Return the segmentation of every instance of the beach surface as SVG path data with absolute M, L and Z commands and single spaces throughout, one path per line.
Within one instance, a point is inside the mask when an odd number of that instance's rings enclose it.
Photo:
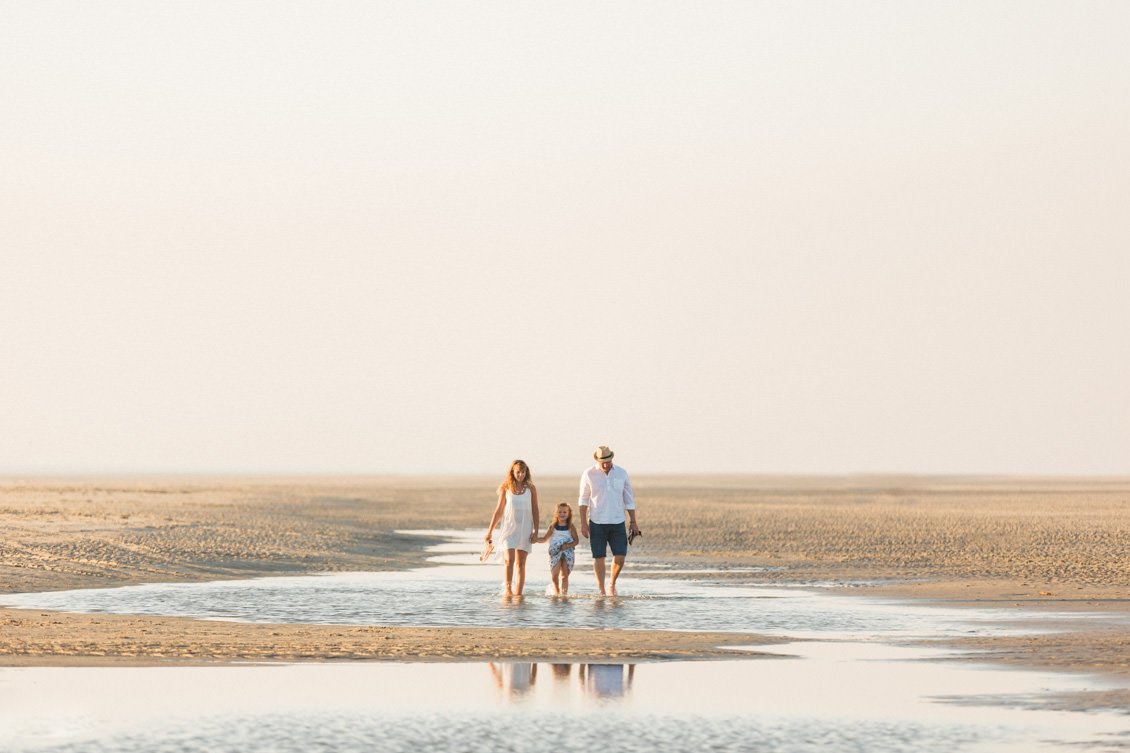
M 672 575 L 710 567 L 736 579 L 785 584 L 845 584 L 847 591 L 961 606 L 1130 614 L 1130 479 L 1055 479 L 887 477 L 641 477 L 633 479 L 643 540 L 633 546 L 621 586 L 630 584 L 633 563 L 663 563 Z M 342 571 L 392 570 L 423 566 L 427 555 L 419 537 L 398 531 L 485 528 L 496 498 L 494 478 L 137 478 L 7 479 L 0 482 L 0 592 L 7 593 Z M 717 658 L 749 654 L 735 648 L 775 642 L 781 637 L 649 631 L 508 630 L 251 624 L 123 615 L 92 615 L 0 608 L 0 666 L 374 659 L 444 661 L 493 659 L 615 661 L 667 658 Z M 1130 676 L 1130 640 L 1123 627 L 1111 628 L 1093 627 L 1038 636 L 979 637 L 945 641 L 946 647 L 979 649 L 978 660 Z M 575 478 L 537 479 L 542 507 L 576 499 Z M 591 573 L 577 571 L 573 588 L 592 590 Z M 1117 693 L 1101 700 L 1107 706 L 1128 700 Z

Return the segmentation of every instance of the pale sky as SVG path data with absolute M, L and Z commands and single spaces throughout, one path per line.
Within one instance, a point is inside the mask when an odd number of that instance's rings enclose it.
M 503 473 L 513 457 L 526 458 L 535 473 L 578 473 L 604 443 L 630 472 L 1130 474 L 1130 3 L 1124 2 L 373 2 L 91 2 L 0 1 L 0 472 Z

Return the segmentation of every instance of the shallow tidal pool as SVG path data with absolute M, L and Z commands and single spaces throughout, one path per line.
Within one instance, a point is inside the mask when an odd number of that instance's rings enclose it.
M 1028 633 L 1056 628 L 1057 615 L 928 607 L 809 589 L 734 584 L 701 572 L 693 577 L 631 578 L 645 566 L 629 565 L 616 598 L 596 597 L 588 557 L 581 552 L 569 599 L 545 595 L 548 571 L 540 550 L 531 555 L 526 598 L 500 597 L 501 564 L 477 564 L 478 534 L 467 532 L 420 532 L 448 537 L 435 551 L 437 566 L 402 572 L 336 574 L 0 596 L 5 605 L 68 611 L 156 614 L 223 620 L 379 625 L 649 629 L 746 632 L 782 636 L 782 643 L 755 648 L 777 656 L 739 661 L 690 661 L 625 664 L 332 662 L 293 664 L 125 668 L 0 668 L 0 736 L 3 751 L 67 753 L 365 751 L 550 751 L 597 748 L 624 751 L 1001 751 L 1126 750 L 1130 745 L 1130 715 L 1040 710 L 1042 698 L 1118 687 L 1104 677 L 1010 670 L 965 662 L 941 662 L 939 652 L 906 646 L 913 639 L 978 634 Z M 1065 626 L 1081 616 L 1060 615 Z
M 979 634 L 1025 633 L 1048 629 L 1058 615 L 997 610 L 947 609 L 867 597 L 845 597 L 842 589 L 798 588 L 758 585 L 753 571 L 750 584 L 736 584 L 701 570 L 689 578 L 629 561 L 620 582 L 619 597 L 598 597 L 589 554 L 581 546 L 567 599 L 546 595 L 550 577 L 543 546 L 528 559 L 527 587 L 523 598 L 501 597 L 502 564 L 477 562 L 481 531 L 419 531 L 420 536 L 447 537 L 447 542 L 432 547 L 434 566 L 403 571 L 322 574 L 192 583 L 159 583 L 104 589 L 89 589 L 0 596 L 0 602 L 8 606 L 76 612 L 163 615 L 250 622 L 443 627 L 641 629 L 738 632 L 811 639 L 893 640 Z M 1081 619 L 1077 614 L 1058 616 L 1065 621 Z M 647 572 L 654 577 L 632 577 Z M 1106 619 L 1101 614 L 1086 619 Z
M 805 643 L 778 647 L 793 658 L 628 664 L 465 663 L 360 663 L 158 668 L 21 668 L 0 670 L 0 722 L 7 751 L 136 753 L 294 751 L 541 751 L 598 748 L 627 751 L 1018 751 L 1107 750 L 1130 740 L 1130 719 L 1119 715 L 1027 710 L 998 705 L 974 706 L 956 702 L 970 694 L 1016 697 L 1094 688 L 1083 678 L 1032 672 L 1003 671 L 969 664 L 921 662 L 922 652 L 878 646 Z

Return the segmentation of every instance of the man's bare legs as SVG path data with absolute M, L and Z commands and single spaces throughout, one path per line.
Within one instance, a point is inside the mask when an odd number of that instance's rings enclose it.
M 601 595 L 616 595 L 616 582 L 623 567 L 625 559 L 625 556 L 614 556 L 609 590 L 606 592 L 605 584 L 606 568 L 605 558 L 594 558 L 593 562 L 594 566 L 594 571 L 598 584 L 599 591 Z
M 625 556 L 614 556 L 609 590 L 609 595 L 617 595 L 616 586 L 616 582 L 624 564 Z

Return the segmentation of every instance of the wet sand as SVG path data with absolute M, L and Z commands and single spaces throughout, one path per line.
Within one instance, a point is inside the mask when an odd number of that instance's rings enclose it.
M 373 660 L 412 661 L 593 661 L 617 663 L 664 659 L 742 658 L 757 654 L 740 648 L 773 641 L 760 636 L 725 633 L 670 633 L 662 631 L 602 631 L 594 646 L 593 631 L 577 630 L 371 627 L 277 624 L 254 624 L 157 617 L 117 615 L 83 615 L 27 610 L 0 609 L 0 624 L 4 637 L 0 642 L 0 666 L 75 666 L 188 664 L 233 661 Z
M 659 477 L 634 478 L 644 539 L 633 547 L 621 586 L 629 591 L 633 562 L 665 563 L 676 578 L 680 570 L 733 567 L 732 578 L 783 583 L 850 583 L 849 593 L 863 592 L 956 605 L 1130 614 L 1130 559 L 1125 552 L 1130 526 L 1130 479 Z M 419 539 L 396 530 L 485 527 L 493 507 L 495 479 L 488 478 L 106 479 L 7 479 L 0 482 L 0 593 L 114 586 L 157 581 L 195 581 L 294 573 L 396 569 L 420 566 L 426 556 Z M 775 641 L 773 636 L 619 631 L 430 629 L 247 624 L 129 616 L 83 615 L 0 608 L 0 665 L 147 664 L 177 662 L 360 659 L 431 660 L 526 659 L 607 660 L 734 656 L 730 647 Z M 985 658 L 1014 664 L 1130 675 L 1130 643 L 1123 625 L 1090 627 L 1052 636 L 974 638 L 945 645 L 983 650 Z M 574 478 L 549 478 L 538 482 L 542 505 L 575 500 Z M 574 589 L 593 591 L 590 573 L 576 573 Z M 752 566 L 773 568 L 760 573 L 736 572 Z

